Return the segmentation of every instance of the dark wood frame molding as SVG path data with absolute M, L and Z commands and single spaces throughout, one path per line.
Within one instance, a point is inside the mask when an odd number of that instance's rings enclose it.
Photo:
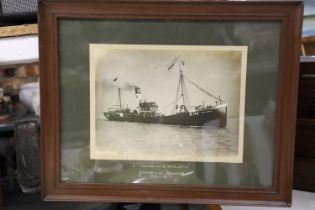
M 213 2 L 206 0 L 165 0 L 161 1 L 147 0 L 126 1 L 78 0 L 40 0 L 39 5 L 39 19 L 41 86 L 41 132 L 42 176 L 42 196 L 44 200 L 73 201 L 131 202 L 147 202 L 215 204 L 238 205 L 287 206 L 291 205 L 291 198 L 294 144 L 296 111 L 299 71 L 300 39 L 303 8 L 303 2 L 298 0 L 286 1 L 225 1 Z M 204 186 L 161 185 L 153 184 L 111 184 L 63 183 L 60 179 L 60 123 L 58 51 L 57 23 L 59 19 L 69 19 L 67 18 L 94 19 L 149 19 L 196 20 L 230 20 L 263 21 L 281 21 L 282 25 L 281 32 L 280 67 L 277 94 L 276 135 L 273 186 L 266 188 L 240 188 Z

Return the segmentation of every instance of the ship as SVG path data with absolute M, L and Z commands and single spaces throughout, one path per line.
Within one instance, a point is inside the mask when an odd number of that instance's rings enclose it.
M 118 88 L 118 104 L 113 106 L 106 112 L 104 112 L 104 116 L 110 121 L 121 121 L 143 123 L 163 124 L 167 125 L 190 126 L 198 126 L 213 125 L 221 127 L 225 127 L 227 122 L 227 103 L 223 100 L 221 96 L 215 96 L 202 87 L 185 76 L 180 64 L 179 67 L 179 81 L 177 87 L 175 100 L 165 107 L 171 107 L 171 115 L 165 115 L 160 113 L 158 104 L 153 101 L 147 101 L 142 99 L 141 90 L 138 86 L 134 86 L 135 96 L 138 107 L 132 110 L 130 108 L 122 106 L 121 93 L 121 88 Z M 200 91 L 215 100 L 215 103 L 211 105 L 206 105 L 203 101 L 200 105 L 194 106 L 187 106 L 188 96 L 186 88 L 186 81 L 193 85 Z M 182 65 L 185 62 L 181 61 Z M 170 65 L 173 67 L 174 63 Z M 169 66 L 168 70 L 170 70 Z

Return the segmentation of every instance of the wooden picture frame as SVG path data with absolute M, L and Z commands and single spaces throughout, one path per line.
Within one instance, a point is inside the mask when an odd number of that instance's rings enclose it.
M 42 199 L 49 201 L 90 201 L 113 202 L 145 202 L 241 205 L 276 206 L 289 206 L 291 202 L 292 178 L 298 83 L 300 44 L 301 26 L 303 7 L 303 1 L 235 1 L 231 2 L 221 1 L 217 2 L 176 0 L 164 1 L 135 1 L 69 0 L 65 1 L 53 0 L 41 0 L 39 4 L 40 69 L 41 89 L 41 144 L 42 166 Z M 274 131 L 273 142 L 274 148 L 270 158 L 272 163 L 270 181 L 265 185 L 227 185 L 218 183 L 212 184 L 193 184 L 131 183 L 122 183 L 118 182 L 104 183 L 61 179 L 62 173 L 64 134 L 63 120 L 72 120 L 62 115 L 68 110 L 76 109 L 67 105 L 67 110 L 63 110 L 64 106 L 66 81 L 63 75 L 63 53 L 65 41 L 62 37 L 73 21 L 103 21 L 101 20 L 122 21 L 159 21 L 215 22 L 236 24 L 240 23 L 244 25 L 254 23 L 266 23 L 275 22 L 279 23 L 279 49 L 275 51 L 276 72 L 277 78 L 268 78 L 275 81 L 276 86 L 274 90 L 276 111 L 272 127 Z M 266 62 L 270 65 L 269 53 L 263 52 L 264 56 L 259 56 L 259 62 Z M 94 28 L 86 27 L 90 30 L 86 40 L 94 36 L 93 32 Z M 88 105 L 79 108 L 83 114 L 89 111 Z M 74 39 L 87 31 L 79 29 Z M 66 28 L 60 24 L 65 20 L 70 21 Z M 77 81 L 71 88 L 76 89 L 81 81 Z M 261 34 L 262 46 L 269 41 L 264 42 L 265 36 Z M 82 94 L 88 93 L 88 88 L 82 88 Z M 79 137 L 86 133 L 73 133 Z M 189 41 L 198 43 L 198 39 Z M 88 58 L 84 57 L 84 61 L 88 63 Z M 251 149 L 245 149 L 249 152 L 254 153 Z M 74 63 L 81 62 L 79 58 Z M 228 165 L 221 165 L 222 169 Z M 248 179 L 245 175 L 242 179 Z M 252 165 L 256 164 L 254 159 Z M 77 22 L 80 27 L 81 22 Z M 76 102 L 77 99 L 70 100 Z

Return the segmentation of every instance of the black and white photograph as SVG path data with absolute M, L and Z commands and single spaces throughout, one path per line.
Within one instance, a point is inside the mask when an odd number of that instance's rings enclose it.
M 100 160 L 176 161 L 195 162 L 216 162 L 243 163 L 244 124 L 247 52 L 247 46 L 169 45 L 98 44 L 90 44 L 90 158 Z

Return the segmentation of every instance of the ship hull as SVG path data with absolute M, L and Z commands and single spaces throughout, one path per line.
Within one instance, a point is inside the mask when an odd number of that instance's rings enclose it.
M 161 117 L 157 116 L 142 115 L 138 114 L 122 114 L 104 113 L 105 116 L 108 120 L 113 121 L 122 121 L 133 122 L 150 123 L 159 123 Z
M 202 126 L 206 124 L 216 125 L 219 126 L 224 127 L 226 124 L 226 118 L 225 113 L 220 111 L 221 110 L 210 110 L 212 111 L 207 111 L 195 113 L 180 113 L 173 115 L 168 116 L 164 116 L 161 121 L 162 124 L 174 125 L 189 126 Z
M 137 114 L 129 113 L 131 114 L 117 113 L 103 113 L 108 120 L 113 121 L 140 122 L 138 123 L 152 123 L 172 125 L 191 126 L 202 126 L 206 124 L 215 125 L 221 127 L 226 127 L 226 122 L 227 110 L 225 106 L 224 108 L 207 110 L 203 111 L 195 112 L 191 113 L 187 112 L 179 113 L 173 115 L 163 116 L 145 115 L 141 114 Z

